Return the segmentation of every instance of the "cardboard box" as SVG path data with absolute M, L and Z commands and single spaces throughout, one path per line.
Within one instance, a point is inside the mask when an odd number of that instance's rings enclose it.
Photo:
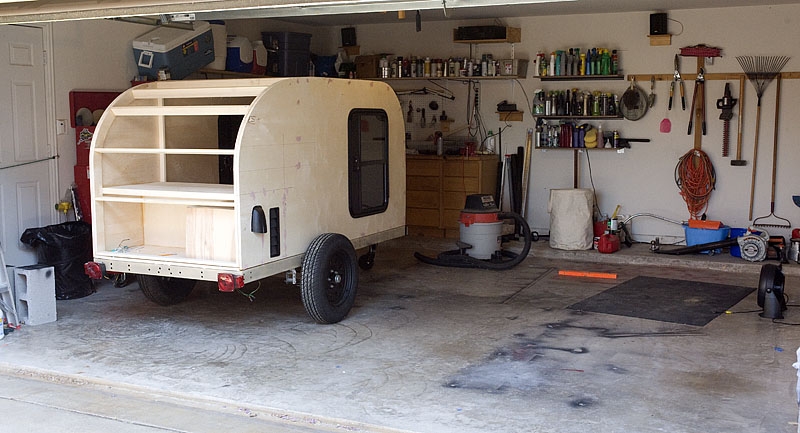
M 529 63 L 528 59 L 505 59 L 500 61 L 500 75 L 505 76 L 515 76 L 521 78 L 526 78 L 527 74 L 528 64 Z
M 154 80 L 158 79 L 158 70 L 165 69 L 169 71 L 171 79 L 182 79 L 204 66 L 215 60 L 214 44 L 211 27 L 208 22 L 199 21 L 194 23 L 193 30 L 189 30 L 167 27 L 158 27 L 136 38 L 133 42 L 133 52 L 139 75 L 146 76 Z
M 355 58 L 356 72 L 356 78 L 378 78 L 378 72 L 380 55 L 360 55 Z

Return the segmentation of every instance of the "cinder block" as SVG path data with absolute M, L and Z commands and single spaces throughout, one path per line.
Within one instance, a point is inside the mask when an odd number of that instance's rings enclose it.
M 37 325 L 56 321 L 55 273 L 53 266 L 41 265 L 31 265 L 15 268 L 15 279 L 16 309 L 20 322 L 30 325 Z

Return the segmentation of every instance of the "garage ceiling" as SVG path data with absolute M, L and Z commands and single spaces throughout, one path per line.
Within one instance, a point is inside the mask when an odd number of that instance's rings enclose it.
M 173 0 L 30 0 L 24 1 L 0 0 L 0 23 L 26 23 L 52 21 L 147 16 L 162 16 L 170 17 L 174 14 L 194 13 L 196 19 L 232 19 L 277 18 L 301 24 L 326 26 L 389 22 L 397 21 L 397 15 L 386 13 L 402 10 L 413 11 L 420 10 L 424 21 L 435 21 L 453 19 L 489 19 L 498 17 L 556 15 L 649 11 L 746 6 L 763 6 L 800 3 L 800 0 L 674 0 L 667 2 L 660 0 L 198 0 L 187 2 L 177 2 Z

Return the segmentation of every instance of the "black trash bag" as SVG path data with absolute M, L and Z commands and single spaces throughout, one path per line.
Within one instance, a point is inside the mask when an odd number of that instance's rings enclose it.
M 36 250 L 38 264 L 53 266 L 55 273 L 55 281 L 56 299 L 62 300 L 82 298 L 95 292 L 93 281 L 84 273 L 84 264 L 92 259 L 92 248 L 91 225 L 82 221 L 74 221 L 38 228 L 30 228 L 25 230 L 20 238 L 21 242 L 32 247 Z

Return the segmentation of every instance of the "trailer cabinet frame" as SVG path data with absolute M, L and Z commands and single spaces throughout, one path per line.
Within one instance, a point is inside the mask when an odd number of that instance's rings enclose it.
M 94 258 L 109 271 L 217 282 L 219 274 L 232 274 L 245 283 L 299 267 L 311 242 L 322 233 L 338 233 L 348 238 L 356 250 L 405 235 L 405 137 L 402 110 L 394 91 L 387 84 L 374 81 L 302 77 L 285 78 L 161 81 L 140 85 L 123 92 L 105 111 L 94 132 L 89 163 L 92 201 Z M 359 190 L 352 177 L 372 173 L 372 181 L 360 186 L 373 206 L 383 187 L 384 203 L 363 214 L 353 213 L 351 196 Z M 235 122 L 241 116 L 233 145 L 222 146 L 219 140 L 222 119 Z M 219 166 L 231 165 L 233 184 L 223 184 Z M 375 185 L 375 173 L 382 174 L 384 185 Z

